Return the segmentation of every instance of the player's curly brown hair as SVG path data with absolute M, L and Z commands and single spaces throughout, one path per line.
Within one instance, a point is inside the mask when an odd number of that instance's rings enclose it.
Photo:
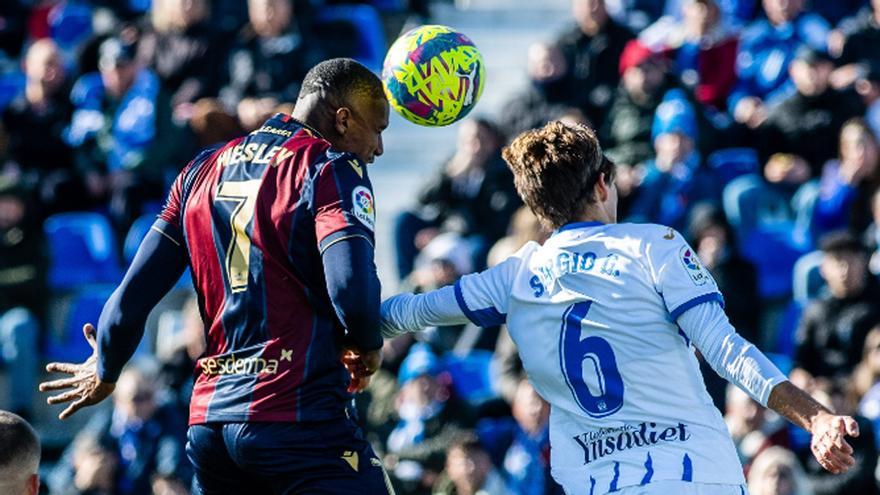
M 612 184 L 615 166 L 603 155 L 596 133 L 586 125 L 570 124 L 554 121 L 539 129 L 527 131 L 519 135 L 502 151 L 502 155 L 514 175 L 516 189 L 524 202 L 548 227 L 555 229 L 576 219 L 586 205 L 597 201 L 592 191 L 601 173 L 605 174 L 606 183 Z

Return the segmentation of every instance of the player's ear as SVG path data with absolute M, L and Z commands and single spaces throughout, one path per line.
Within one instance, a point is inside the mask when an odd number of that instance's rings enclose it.
M 599 176 L 595 188 L 596 196 L 599 203 L 604 203 L 608 199 L 610 192 L 609 185 L 606 181 L 605 173 L 603 171 Z
M 344 106 L 337 109 L 335 113 L 335 120 L 334 125 L 337 132 L 340 136 L 344 136 L 351 124 L 352 114 L 351 110 L 347 107 Z

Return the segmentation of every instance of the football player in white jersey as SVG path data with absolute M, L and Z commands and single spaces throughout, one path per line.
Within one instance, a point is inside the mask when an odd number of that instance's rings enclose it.
M 603 155 L 595 133 L 587 127 L 552 122 L 543 128 L 520 135 L 503 151 L 522 199 L 555 232 L 542 246 L 531 242 L 502 263 L 481 273 L 464 276 L 454 285 L 421 295 L 401 294 L 382 303 L 383 334 L 388 337 L 430 326 L 471 322 L 485 327 L 506 322 L 534 388 L 551 404 L 551 470 L 568 495 L 633 494 L 683 494 L 742 495 L 747 492 L 741 466 L 724 422 L 707 394 L 693 350 L 695 346 L 718 374 L 744 389 L 751 397 L 812 433 L 812 452 L 824 467 L 834 473 L 844 472 L 855 463 L 845 435 L 859 435 L 854 419 L 835 415 L 790 383 L 759 350 L 736 334 L 723 311 L 723 296 L 693 250 L 674 229 L 654 224 L 617 224 L 614 167 Z

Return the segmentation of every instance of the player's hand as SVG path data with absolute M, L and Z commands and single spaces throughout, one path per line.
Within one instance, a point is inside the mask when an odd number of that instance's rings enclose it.
M 341 360 L 348 372 L 351 380 L 348 389 L 349 394 L 363 391 L 369 384 L 370 378 L 379 368 L 381 364 L 383 355 L 381 348 L 373 351 L 363 352 L 352 348 L 348 348 L 344 350 Z
M 96 404 L 102 401 L 112 393 L 115 388 L 115 383 L 102 382 L 97 375 L 97 354 L 96 331 L 93 325 L 86 323 L 83 328 L 84 336 L 93 350 L 92 355 L 82 364 L 53 362 L 47 365 L 46 370 L 50 372 L 70 373 L 71 377 L 40 383 L 39 390 L 43 392 L 71 389 L 47 399 L 47 404 L 59 404 L 74 401 L 58 416 L 63 421 L 82 408 Z
M 847 435 L 854 437 L 860 436 L 857 422 L 850 416 L 838 416 L 826 413 L 821 413 L 813 421 L 811 429 L 812 430 L 811 449 L 814 456 L 825 469 L 835 474 L 843 473 L 850 469 L 855 463 L 852 447 L 844 440 Z

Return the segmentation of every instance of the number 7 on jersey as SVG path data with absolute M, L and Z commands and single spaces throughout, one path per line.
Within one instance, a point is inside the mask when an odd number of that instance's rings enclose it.
M 237 203 L 230 216 L 230 224 L 232 231 L 232 238 L 226 252 L 226 258 L 225 262 L 229 286 L 232 293 L 246 291 L 248 287 L 249 264 L 251 241 L 247 233 L 247 227 L 253 216 L 261 179 L 243 181 L 227 181 L 221 182 L 215 201 L 229 201 Z

